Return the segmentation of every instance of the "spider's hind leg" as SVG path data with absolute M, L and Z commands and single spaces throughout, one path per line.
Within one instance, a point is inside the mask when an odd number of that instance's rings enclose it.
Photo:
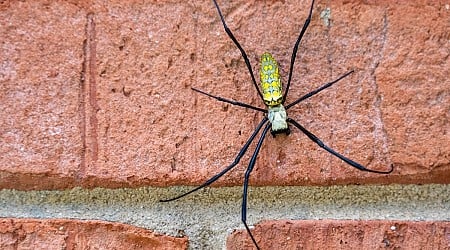
M 213 183 L 218 179 L 236 166 L 244 155 L 252 142 L 255 138 L 263 126 L 267 122 L 267 118 L 263 118 L 256 128 L 243 147 L 239 152 L 234 161 L 230 165 L 214 176 L 201 185 L 187 192 L 172 198 L 166 199 L 161 199 L 160 202 L 168 202 L 176 200 L 195 192 L 203 188 L 208 186 Z
M 346 157 L 329 147 L 325 144 L 316 136 L 294 120 L 288 117 L 287 121 L 292 124 L 296 127 L 302 132 L 311 140 L 317 144 L 319 146 L 325 150 L 343 161 L 349 165 L 359 170 L 373 173 L 382 174 L 388 174 L 392 172 L 394 168 L 394 167 L 391 163 L 390 169 L 386 171 L 381 171 L 377 170 L 369 169 L 362 165 Z
M 257 144 L 254 152 L 252 156 L 247 169 L 245 173 L 243 189 L 243 194 L 241 212 L 241 219 L 251 239 L 258 250 L 260 249 L 247 223 L 247 201 L 248 187 L 250 175 L 255 165 L 257 157 L 264 140 L 267 133 L 270 128 L 270 124 L 267 124 L 265 128 L 263 130 L 260 138 Z

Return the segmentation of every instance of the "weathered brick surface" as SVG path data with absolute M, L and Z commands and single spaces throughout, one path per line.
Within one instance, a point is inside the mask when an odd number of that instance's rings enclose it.
M 13 219 L 0 219 L 0 248 L 3 249 L 72 249 L 187 249 L 187 238 L 178 238 L 161 235 L 144 229 L 117 223 L 94 221 L 64 220 Z
M 6 4 L 0 11 L 0 82 L 1 86 L 0 95 L 0 187 L 48 189 L 61 188 L 74 185 L 83 156 L 80 125 L 83 121 L 80 112 L 80 74 L 83 57 L 83 46 L 86 13 L 78 8 L 65 2 L 47 3 L 41 1 L 25 2 L 16 1 Z
M 192 94 L 188 87 L 195 79 L 195 52 L 196 40 L 194 36 L 196 27 L 190 15 L 195 10 L 186 3 L 166 3 L 130 2 L 128 3 L 106 1 L 98 4 L 107 10 L 96 13 L 94 19 L 96 36 L 95 40 L 98 74 L 96 91 L 98 111 L 96 115 L 97 120 L 96 129 L 98 134 L 97 139 L 91 146 L 98 148 L 91 159 L 95 159 L 86 170 L 88 184 L 96 185 L 103 179 L 123 185 L 149 184 L 154 185 L 175 184 L 187 167 L 199 163 L 196 156 L 197 149 L 194 145 L 195 117 L 192 113 L 195 109 Z M 188 176 L 184 175 L 184 179 L 194 178 L 195 175 Z
M 189 87 L 197 87 L 212 93 L 261 106 L 239 52 L 225 34 L 211 1 L 184 2 L 178 1 L 39 1 L 25 2 L 7 1 L 1 6 L 0 19 L 1 29 L 0 108 L 0 187 L 22 189 L 58 189 L 76 186 L 99 186 L 112 187 L 149 185 L 158 186 L 200 183 L 231 162 L 261 117 L 261 114 L 224 104 L 192 92 Z M 312 20 L 299 51 L 289 101 L 354 68 L 356 72 L 332 88 L 290 110 L 289 114 L 338 151 L 371 168 L 382 170 L 393 164 L 397 167 L 391 176 L 367 174 L 353 169 L 322 150 L 297 131 L 288 136 L 268 137 L 263 146 L 251 182 L 258 185 L 323 185 L 349 183 L 448 183 L 450 179 L 450 145 L 449 140 L 450 76 L 448 5 L 436 1 L 395 3 L 388 1 L 339 1 L 327 2 L 317 1 Z M 285 83 L 293 44 L 307 14 L 309 1 L 293 1 L 275 2 L 219 1 L 230 27 L 247 52 L 254 69 L 258 69 L 257 61 L 261 53 L 269 49 L 280 62 Z M 239 168 L 220 181 L 221 186 L 241 183 L 243 169 L 248 159 L 244 157 Z
M 263 222 L 255 226 L 254 235 L 261 249 L 371 249 L 450 249 L 450 222 L 417 222 L 395 221 L 354 221 L 332 220 L 309 220 L 307 221 L 269 221 Z M 255 249 L 245 230 L 240 230 L 232 233 L 227 240 L 227 249 Z

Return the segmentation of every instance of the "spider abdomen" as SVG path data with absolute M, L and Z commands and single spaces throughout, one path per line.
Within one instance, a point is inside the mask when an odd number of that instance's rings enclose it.
M 281 104 L 283 100 L 282 91 L 281 79 L 279 73 L 278 63 L 277 62 L 270 53 L 266 52 L 262 54 L 260 64 L 261 62 L 260 77 L 263 98 L 264 102 L 267 106 L 277 106 Z

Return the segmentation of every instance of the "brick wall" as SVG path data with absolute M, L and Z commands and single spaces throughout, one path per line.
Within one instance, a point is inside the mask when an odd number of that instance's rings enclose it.
M 234 170 L 216 182 L 214 188 L 172 203 L 159 203 L 158 199 L 172 197 L 190 189 L 177 186 L 200 184 L 229 165 L 255 128 L 263 114 L 211 99 L 192 91 L 191 87 L 263 108 L 240 53 L 226 35 L 211 1 L 6 1 L 0 2 L 0 94 L 0 184 L 3 207 L 0 211 L 0 245 L 6 249 L 22 249 L 33 245 L 39 248 L 122 248 L 126 246 L 149 249 L 220 248 L 239 249 L 253 247 L 247 235 L 240 224 L 240 189 L 227 187 L 241 185 L 250 156 L 245 156 Z M 250 179 L 252 188 L 249 213 L 251 223 L 263 249 L 276 249 L 360 247 L 367 249 L 386 247 L 444 249 L 450 246 L 450 124 L 450 3 L 438 1 L 316 1 L 311 22 L 300 46 L 287 103 L 352 69 L 354 73 L 330 88 L 290 109 L 288 114 L 336 150 L 372 169 L 387 171 L 392 164 L 395 170 L 387 176 L 358 171 L 323 150 L 294 128 L 289 136 L 267 136 Z M 285 85 L 293 46 L 308 13 L 309 1 L 236 1 L 218 1 L 228 24 L 247 53 L 258 80 L 258 57 L 267 50 L 278 59 Z M 346 212 L 326 214 L 340 203 Z M 383 209 L 383 213 L 369 216 L 362 211 Z M 357 207 L 334 198 L 341 195 L 343 200 L 355 200 Z M 282 195 L 284 187 L 300 197 Z M 309 207 L 292 200 L 302 198 Z M 222 220 L 236 220 L 231 226 Z

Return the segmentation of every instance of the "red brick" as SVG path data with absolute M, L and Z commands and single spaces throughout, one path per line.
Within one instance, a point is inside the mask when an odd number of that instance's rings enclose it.
M 79 101 L 80 73 L 82 62 L 85 21 L 85 13 L 78 8 L 65 2 L 56 3 L 37 1 L 28 2 L 14 1 L 9 7 L 0 9 L 0 39 L 2 46 L 0 53 L 0 80 L 1 84 L 0 99 L 0 170 L 0 188 L 39 189 L 48 189 L 63 188 L 74 184 L 82 159 L 82 146 L 80 125 L 82 122 L 79 110 L 80 105 Z
M 149 2 L 118 2 L 104 1 L 101 8 L 108 10 L 97 12 L 93 18 L 95 23 L 96 71 L 96 104 L 98 108 L 96 115 L 97 123 L 93 125 L 97 132 L 96 141 L 91 144 L 96 149 L 91 157 L 92 161 L 86 169 L 85 184 L 95 186 L 102 182 L 104 186 L 143 185 L 162 185 L 175 184 L 174 179 L 178 181 L 185 167 L 196 162 L 197 157 L 192 157 L 198 149 L 192 146 L 195 139 L 192 133 L 195 120 L 191 113 L 192 107 L 192 93 L 187 87 L 192 82 L 195 68 L 190 64 L 194 62 L 191 57 L 195 54 L 195 27 L 189 17 L 193 9 L 186 3 L 170 3 L 149 4 Z M 185 176 L 183 178 L 191 178 L 196 175 Z
M 182 4 L 145 6 L 135 3 L 118 6 L 108 3 L 109 12 L 96 14 L 99 66 L 98 159 L 86 171 L 93 178 L 104 178 L 101 185 L 124 185 L 174 185 L 200 183 L 219 171 L 231 162 L 259 120 L 261 115 L 212 100 L 192 92 L 189 87 L 193 86 L 213 93 L 258 105 L 259 101 L 239 53 L 225 34 L 211 3 Z M 350 3 L 339 3 L 332 4 L 332 28 L 325 26 L 319 16 L 325 5 L 320 3 L 316 5 L 313 20 L 300 50 L 291 96 L 298 96 L 354 67 L 356 73 L 333 88 L 291 111 L 291 116 L 299 120 L 331 146 L 371 168 L 386 170 L 392 162 L 399 170 L 388 176 L 361 173 L 329 155 L 296 131 L 290 137 L 267 138 L 252 178 L 253 184 L 266 185 L 337 184 L 341 183 L 449 183 L 449 144 L 434 144 L 434 151 L 441 154 L 428 154 L 436 164 L 431 166 L 421 161 L 412 166 L 406 157 L 398 157 L 390 151 L 400 151 L 420 158 L 426 151 L 408 150 L 402 141 L 393 140 L 397 127 L 390 125 L 393 118 L 389 109 L 398 109 L 389 94 L 402 90 L 403 86 L 387 89 L 381 88 L 391 83 L 381 81 L 380 68 L 389 63 L 396 48 L 402 45 L 395 38 L 401 31 L 397 28 L 391 28 L 390 20 L 398 20 L 406 5 L 413 15 L 424 11 L 420 4 L 401 5 Z M 258 56 L 268 48 L 279 58 L 285 76 L 293 42 L 306 15 L 307 3 L 274 3 L 264 4 L 220 3 L 230 26 L 247 51 L 255 68 Z M 441 94 L 439 98 L 419 84 L 414 84 L 415 92 L 430 93 L 429 99 L 439 101 L 437 113 L 432 115 L 430 122 L 447 119 L 445 110 L 449 109 L 448 95 L 449 83 L 444 74 L 436 74 L 433 81 L 445 83 L 435 87 Z M 243 170 L 249 158 L 244 158 L 240 167 L 223 180 L 222 185 L 241 184 Z M 442 137 L 445 122 L 428 130 L 416 130 L 409 138 L 429 136 Z M 446 36 L 445 27 L 440 19 L 432 19 L 419 24 L 426 27 L 441 27 L 430 31 L 434 37 Z M 443 52 L 436 51 L 437 60 L 443 63 L 436 69 L 448 73 L 449 64 Z M 421 101 L 408 111 L 416 115 L 431 108 Z M 427 10 L 438 15 L 445 15 L 439 5 L 430 6 Z M 419 117 L 411 116 L 412 120 L 405 127 L 424 123 Z M 433 39 L 430 46 L 442 47 L 443 39 Z M 270 26 L 264 28 L 259 11 L 264 13 Z M 423 36 L 411 29 L 410 37 Z M 391 76 L 400 81 L 404 76 L 400 74 Z M 390 70 L 382 74 L 392 75 Z M 390 127 L 384 125 L 386 118 Z M 417 44 L 423 48 L 428 44 Z
M 450 249 L 450 222 L 422 222 L 400 221 L 360 221 L 326 220 L 288 221 L 285 220 L 281 221 L 265 221 L 255 226 L 254 235 L 261 249 L 431 249 Z M 232 233 L 227 240 L 227 249 L 255 249 L 245 230 L 240 230 Z
M 448 6 L 399 6 L 404 13 L 400 15 L 395 15 L 388 9 L 390 32 L 386 37 L 385 52 L 383 62 L 375 71 L 379 83 L 379 91 L 384 100 L 382 106 L 386 132 L 389 139 L 389 150 L 392 161 L 398 163 L 397 173 L 410 180 L 417 182 L 427 182 L 433 175 L 447 183 L 450 179 L 449 167 L 450 151 L 450 128 L 449 124 L 450 112 L 450 60 L 449 55 L 450 23 L 445 21 L 450 19 L 450 11 Z M 413 22 L 419 12 L 427 18 L 423 21 Z M 434 173 L 429 175 L 423 173 Z
M 97 221 L 55 220 L 21 219 L 9 219 L 5 218 L 0 220 L 0 248 L 3 249 L 187 249 L 187 237 L 178 238 L 161 235 L 144 229 L 122 224 Z
M 32 2 L 7 2 L 1 8 L 2 44 L 8 45 L 2 52 L 2 100 L 1 141 L 0 187 L 22 189 L 55 189 L 83 186 L 123 187 L 198 184 L 222 169 L 232 161 L 262 116 L 254 112 L 212 100 L 191 91 L 189 87 L 196 87 L 215 94 L 261 106 L 240 54 L 226 35 L 211 2 L 153 2 L 131 1 L 57 2 L 36 1 Z M 332 88 L 290 110 L 289 114 L 338 151 L 373 169 L 386 170 L 391 163 L 396 166 L 395 172 L 388 176 L 363 173 L 348 166 L 322 150 L 297 131 L 288 136 L 268 137 L 263 146 L 251 180 L 255 185 L 322 185 L 356 183 L 450 183 L 450 146 L 448 125 L 450 98 L 448 35 L 448 11 L 443 3 L 411 1 L 400 4 L 383 1 L 334 1 L 329 4 L 317 1 L 309 28 L 300 47 L 288 102 L 351 69 L 356 72 Z M 269 50 L 279 60 L 285 83 L 292 48 L 300 28 L 306 18 L 309 1 L 262 2 L 232 1 L 219 1 L 227 22 L 246 51 L 255 70 L 260 53 Z M 249 157 L 244 157 L 238 169 L 219 181 L 219 185 L 239 185 Z M 331 11 L 331 20 L 320 16 L 327 6 Z

